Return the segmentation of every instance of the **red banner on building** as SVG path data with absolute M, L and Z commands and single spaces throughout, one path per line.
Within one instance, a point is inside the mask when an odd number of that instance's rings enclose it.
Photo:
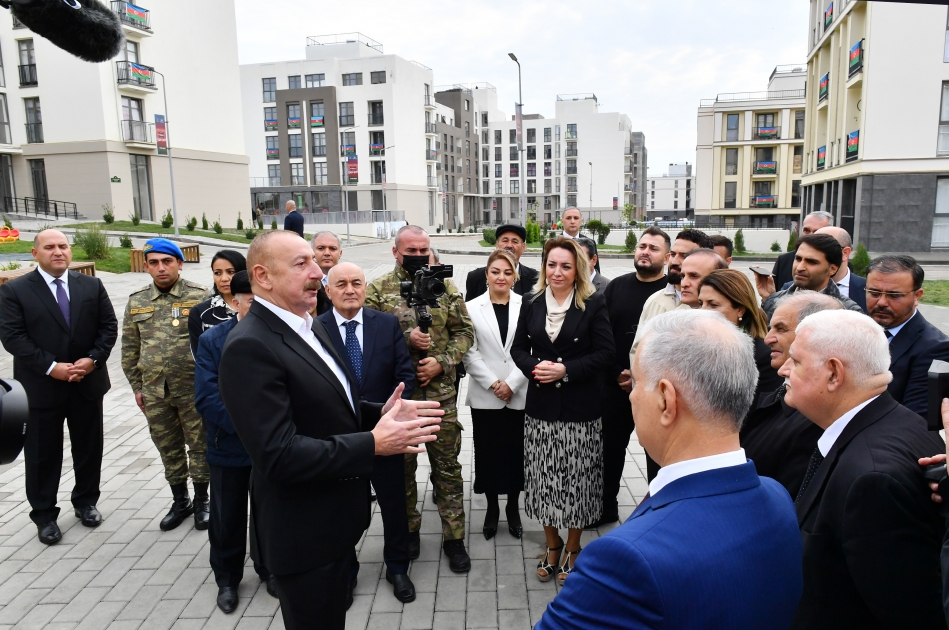
M 358 183 L 358 157 L 354 154 L 349 154 L 347 163 L 348 179 L 349 183 Z
M 164 115 L 155 115 L 155 127 L 157 150 L 158 155 L 167 155 L 168 151 L 167 136 L 166 123 Z

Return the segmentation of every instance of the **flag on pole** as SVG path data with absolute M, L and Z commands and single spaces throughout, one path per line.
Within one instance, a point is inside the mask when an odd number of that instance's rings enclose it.
M 127 3 L 125 4 L 126 11 L 126 17 L 133 22 L 143 26 L 147 23 L 147 10 L 131 4 Z
M 148 67 L 129 62 L 131 73 L 131 78 L 142 83 L 150 83 L 153 81 L 152 70 Z

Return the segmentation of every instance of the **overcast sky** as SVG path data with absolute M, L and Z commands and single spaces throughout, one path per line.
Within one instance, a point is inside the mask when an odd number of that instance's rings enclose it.
M 308 0 L 236 0 L 240 63 L 251 63 L 304 58 L 306 36 L 358 31 L 383 44 L 385 53 L 419 61 L 433 69 L 435 85 L 486 81 L 497 87 L 500 109 L 512 114 L 517 95 L 517 67 L 506 54 L 513 51 L 522 63 L 525 111 L 553 117 L 556 94 L 594 92 L 603 111 L 618 111 L 629 116 L 635 129 L 645 132 L 651 176 L 661 175 L 670 163 L 695 162 L 696 112 L 700 98 L 712 98 L 719 92 L 763 91 L 774 65 L 804 62 L 806 51 L 808 3 L 804 1 L 744 0 L 619 1 L 605 0 L 583 3 L 564 0 L 527 1 L 481 0 L 474 2 L 401 0 L 332 2 Z

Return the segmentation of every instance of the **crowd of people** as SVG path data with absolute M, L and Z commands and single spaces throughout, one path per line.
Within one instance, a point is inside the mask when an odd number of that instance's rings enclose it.
M 355 547 L 369 524 L 370 501 L 377 501 L 383 524 L 385 577 L 403 604 L 417 598 L 409 570 L 423 549 L 417 456 L 426 452 L 448 569 L 469 572 L 458 404 L 471 408 L 472 491 L 486 500 L 481 535 L 522 537 L 521 509 L 545 529 L 535 579 L 563 586 L 537 628 L 690 627 L 750 628 L 947 627 L 941 554 L 946 526 L 937 485 L 931 489 L 921 466 L 945 460 L 946 443 L 926 424 L 928 368 L 934 359 L 949 360 L 949 339 L 918 312 L 924 272 L 911 256 L 883 255 L 872 261 L 864 279 L 850 270 L 851 237 L 824 212 L 806 215 L 796 249 L 753 277 L 731 267 L 732 242 L 688 228 L 673 237 L 657 227 L 646 228 L 635 249 L 635 271 L 610 280 L 600 273 L 596 242 L 582 234 L 580 212 L 572 207 L 563 214 L 564 233 L 545 242 L 537 271 L 523 264 L 527 233 L 521 225 L 500 226 L 495 251 L 465 279 L 465 295 L 449 279 L 430 308 L 407 302 L 402 289 L 438 262 L 429 237 L 419 226 L 404 226 L 393 241 L 394 270 L 369 283 L 359 266 L 343 260 L 343 243 L 330 231 L 302 240 L 295 225 L 256 237 L 246 255 L 222 249 L 211 260 L 211 291 L 182 278 L 183 254 L 173 242 L 148 240 L 143 252 L 152 282 L 129 297 L 121 329 L 122 366 L 163 463 L 173 503 L 158 527 L 170 531 L 192 517 L 196 529 L 207 529 L 219 607 L 226 613 L 236 610 L 249 532 L 254 571 L 281 605 L 286 628 L 342 628 L 360 573 Z M 56 499 L 62 467 L 63 421 L 69 426 L 76 475 L 71 502 L 83 526 L 97 527 L 102 441 L 102 398 L 110 385 L 105 363 L 118 337 L 118 323 L 101 281 L 68 271 L 72 252 L 64 234 L 46 229 L 33 242 L 38 271 L 0 286 L 0 337 L 30 398 L 25 487 L 41 543 L 60 541 Z M 582 531 L 620 522 L 619 495 L 632 431 L 646 451 L 648 492 L 627 521 L 581 549 Z M 469 376 L 465 400 L 457 398 L 462 374 Z

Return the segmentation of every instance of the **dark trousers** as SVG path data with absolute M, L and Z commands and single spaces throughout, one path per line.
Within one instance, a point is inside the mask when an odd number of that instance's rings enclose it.
M 285 626 L 287 630 L 343 630 L 345 626 L 346 608 L 349 587 L 350 555 L 344 555 L 341 559 L 302 573 L 287 575 L 276 575 L 275 579 Z
M 628 399 L 610 391 L 602 419 L 604 475 L 603 480 L 603 518 L 618 518 L 618 493 L 620 489 L 627 449 L 634 426 L 631 406 Z M 613 388 L 618 389 L 614 383 Z
M 387 569 L 393 574 L 407 574 L 410 561 L 408 549 L 409 535 L 405 498 L 404 465 L 404 456 L 400 454 L 389 456 L 375 456 L 371 480 L 377 499 L 383 522 L 384 536 L 384 545 L 383 556 Z M 349 581 L 355 581 L 360 567 L 354 550 L 352 557 L 352 564 Z
M 79 508 L 95 505 L 98 501 L 103 449 L 103 415 L 102 396 L 91 401 L 78 394 L 72 394 L 66 404 L 50 408 L 30 408 L 24 449 L 26 494 L 32 508 L 30 517 L 38 526 L 57 519 L 60 511 L 56 504 L 63 463 L 64 436 L 63 423 L 65 419 L 69 432 L 75 479 L 71 500 L 74 507 Z
M 220 587 L 237 587 L 242 580 L 247 540 L 247 535 L 249 483 L 252 467 L 228 467 L 209 464 L 210 474 L 210 521 L 209 525 L 210 563 L 215 576 L 216 584 Z M 269 571 L 254 561 L 254 570 L 263 581 L 267 579 Z

